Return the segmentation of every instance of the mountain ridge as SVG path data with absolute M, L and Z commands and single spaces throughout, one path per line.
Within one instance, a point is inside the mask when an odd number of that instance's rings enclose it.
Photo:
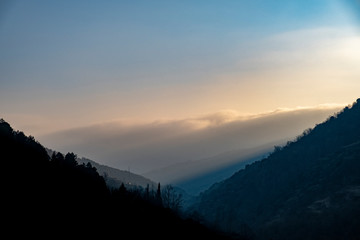
M 215 184 L 201 195 L 200 201 L 194 208 L 202 214 L 204 218 L 221 225 L 225 229 L 239 231 L 240 225 L 245 224 L 258 234 L 259 239 L 266 239 L 266 236 L 271 236 L 276 239 L 286 239 L 291 233 L 291 229 L 296 233 L 291 239 L 301 239 L 305 235 L 305 239 L 342 239 L 339 234 L 335 234 L 332 230 L 338 223 L 335 217 L 326 217 L 330 215 L 339 215 L 338 219 L 343 219 L 346 212 L 355 219 L 356 227 L 341 225 L 343 231 L 347 233 L 348 239 L 353 239 L 360 234 L 356 229 L 360 229 L 359 221 L 360 213 L 360 206 L 353 198 L 360 200 L 356 194 L 360 181 L 358 174 L 360 170 L 360 150 L 358 142 L 360 141 L 360 98 L 350 107 L 346 107 L 336 115 L 329 117 L 327 121 L 317 125 L 314 129 L 306 131 L 294 141 L 290 141 L 284 146 L 275 148 L 274 152 L 262 160 L 249 165 L 244 169 L 239 171 L 229 178 L 220 183 Z M 338 203 L 315 217 L 314 212 L 308 211 L 310 206 L 318 201 L 324 200 L 326 207 L 327 198 Z M 323 226 L 316 224 L 312 226 L 305 221 L 310 217 L 325 222 Z M 333 195 L 342 199 L 343 203 L 339 200 L 335 201 Z M 348 189 L 355 189 L 350 197 Z M 337 209 L 343 209 L 344 215 L 338 212 Z M 304 226 L 301 230 L 294 226 Z M 351 215 L 350 207 L 353 207 L 353 214 Z M 348 192 L 342 196 L 341 192 Z M 323 178 L 322 182 L 317 178 Z M 350 206 L 345 206 L 345 202 Z
M 119 169 L 107 166 L 107 165 L 100 164 L 92 160 L 83 157 L 76 160 L 81 164 L 84 163 L 84 164 L 91 163 L 98 171 L 101 176 L 103 176 L 108 186 L 112 188 L 119 188 L 123 183 L 127 188 L 136 187 L 140 187 L 145 188 L 149 185 L 150 188 L 155 188 L 157 184 L 153 181 L 141 175 L 133 173 L 129 171 Z
M 103 177 L 105 181 L 107 186 L 112 189 L 117 189 L 123 184 L 128 188 L 135 188 L 139 187 L 141 188 L 145 188 L 149 186 L 152 190 L 156 188 L 156 183 L 153 181 L 141 175 L 128 171 L 115 168 L 102 164 L 90 159 L 83 157 L 77 157 L 76 160 L 79 164 L 83 164 L 87 165 L 89 163 L 94 167 L 95 167 L 99 174 Z M 51 149 L 47 148 L 46 150 L 50 157 L 53 153 L 57 152 Z
M 104 179 L 109 188 L 116 189 L 120 187 L 122 183 L 128 188 L 134 188 L 138 187 L 145 188 L 148 186 L 152 189 L 156 188 L 156 183 L 153 181 L 141 175 L 133 173 L 132 172 L 115 168 L 102 164 L 90 159 L 83 157 L 77 157 L 76 161 L 80 164 L 84 164 L 86 165 L 89 163 L 96 168 L 98 172 Z M 46 150 L 50 157 L 56 151 L 46 148 Z
M 44 147 L 32 137 L 28 137 L 22 132 L 13 130 L 10 125 L 0 118 L 0 157 L 2 164 L 3 172 L 2 176 L 5 181 L 1 181 L 2 198 L 5 208 L 2 215 L 5 220 L 3 224 L 4 234 L 12 238 L 23 237 L 25 232 L 27 237 L 48 238 L 52 236 L 64 238 L 72 237 L 79 238 L 108 238 L 116 236 L 120 238 L 132 238 L 137 239 L 145 237 L 161 239 L 169 239 L 169 232 L 183 239 L 190 237 L 216 239 L 230 239 L 230 236 L 206 227 L 190 219 L 183 219 L 169 208 L 163 206 L 160 186 L 159 184 L 157 192 L 143 191 L 128 191 L 123 184 L 119 189 L 111 190 L 107 187 L 105 181 L 91 164 L 78 164 L 75 153 L 64 154 L 57 152 L 50 157 Z

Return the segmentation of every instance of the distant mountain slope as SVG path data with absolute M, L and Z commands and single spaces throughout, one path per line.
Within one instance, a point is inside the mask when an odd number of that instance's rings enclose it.
M 347 107 L 341 112 L 335 116 L 331 117 L 325 122 L 316 126 L 313 130 L 307 130 L 293 142 L 289 142 L 285 147 L 276 147 L 274 152 L 269 156 L 261 161 L 253 163 L 223 182 L 214 185 L 202 195 L 200 201 L 195 208 L 208 220 L 221 225 L 223 229 L 231 230 L 240 232 L 249 227 L 254 231 L 259 239 L 358 239 L 360 235 L 360 98 L 351 108 Z
M 242 159 L 235 163 L 220 167 L 211 171 L 205 172 L 187 179 L 183 179 L 175 182 L 173 184 L 183 189 L 194 196 L 195 196 L 206 190 L 214 184 L 218 182 L 222 181 L 230 177 L 236 172 L 241 169 L 245 168 L 245 166 L 255 161 L 263 158 L 263 155 L 257 157 L 251 157 L 248 159 L 242 160 Z
M 157 185 L 156 183 L 140 175 L 133 173 L 129 171 L 121 170 L 104 165 L 98 163 L 92 160 L 83 157 L 79 158 L 79 157 L 75 160 L 80 164 L 86 164 L 90 163 L 94 167 L 96 168 L 98 173 L 103 177 L 108 187 L 116 189 L 120 187 L 122 183 L 128 188 L 139 187 L 146 188 L 148 185 L 151 189 L 155 189 Z M 51 156 L 55 151 L 50 149 L 46 148 L 48 155 Z
M 154 188 L 158 185 L 156 183 L 140 175 L 132 173 L 128 171 L 121 170 L 104 165 L 102 165 L 96 162 L 86 158 L 78 158 L 77 160 L 80 164 L 85 163 L 83 164 L 91 163 L 91 165 L 95 167 L 101 176 L 103 176 L 108 186 L 114 188 L 119 188 L 122 183 L 127 187 L 138 186 L 145 188 L 149 185 L 150 188 Z
M 244 149 L 240 149 L 227 152 L 208 158 L 195 161 L 191 161 L 177 164 L 161 169 L 166 172 L 168 176 L 163 173 L 166 179 L 171 179 L 170 183 L 182 188 L 189 193 L 193 195 L 197 195 L 208 188 L 215 183 L 223 180 L 233 175 L 234 173 L 243 168 L 248 164 L 261 159 L 269 154 L 275 145 L 280 142 L 273 142 L 256 148 Z M 184 172 L 188 174 L 186 178 Z M 152 176 L 150 172 L 148 176 Z

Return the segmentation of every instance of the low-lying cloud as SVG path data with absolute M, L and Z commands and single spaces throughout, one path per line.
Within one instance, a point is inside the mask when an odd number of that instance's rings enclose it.
M 44 145 L 55 150 L 65 152 L 74 152 L 81 156 L 92 159 L 100 163 L 121 169 L 129 169 L 133 172 L 140 173 L 152 172 L 172 165 L 209 158 L 224 153 L 236 150 L 256 148 L 273 142 L 290 140 L 302 133 L 302 131 L 319 123 L 342 108 L 338 105 L 323 105 L 323 106 L 288 109 L 279 109 L 275 111 L 256 115 L 243 116 L 235 111 L 228 110 L 193 118 L 179 120 L 159 121 L 146 124 L 139 124 L 135 125 L 125 124 L 120 121 L 100 124 L 57 132 L 47 135 L 38 138 Z M 160 173 L 155 181 L 159 179 L 165 180 Z M 179 176 L 186 176 L 187 172 L 182 172 Z M 194 171 L 199 173 L 202 167 Z

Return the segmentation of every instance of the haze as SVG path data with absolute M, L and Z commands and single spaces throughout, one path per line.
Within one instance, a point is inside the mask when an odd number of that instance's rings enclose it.
M 234 112 L 227 111 L 195 118 L 161 122 L 154 122 L 149 124 L 129 125 L 119 122 L 113 122 L 62 131 L 40 137 L 41 142 L 47 142 L 49 147 L 65 152 L 74 152 L 110 166 L 142 174 L 156 181 L 167 182 L 172 182 L 200 174 L 244 160 L 248 160 L 248 158 L 265 154 L 273 149 L 274 145 L 281 145 L 301 134 L 306 128 L 313 127 L 338 111 L 342 106 L 331 105 L 294 109 L 284 109 L 257 115 L 241 116 Z

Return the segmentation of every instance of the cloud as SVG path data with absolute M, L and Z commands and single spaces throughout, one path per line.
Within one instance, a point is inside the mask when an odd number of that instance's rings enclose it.
M 294 109 L 279 109 L 275 111 L 262 114 L 244 116 L 232 110 L 228 110 L 187 119 L 176 120 L 158 121 L 146 124 L 139 124 L 133 125 L 125 124 L 120 121 L 100 124 L 52 133 L 38 138 L 44 145 L 58 151 L 66 152 L 71 151 L 94 160 L 100 163 L 121 169 L 129 169 L 137 173 L 143 173 L 157 170 L 175 164 L 209 158 L 229 151 L 254 148 L 276 141 L 285 141 L 301 134 L 304 129 L 312 127 L 340 109 L 339 105 L 331 106 L 305 107 Z M 186 176 L 185 172 L 179 175 Z

